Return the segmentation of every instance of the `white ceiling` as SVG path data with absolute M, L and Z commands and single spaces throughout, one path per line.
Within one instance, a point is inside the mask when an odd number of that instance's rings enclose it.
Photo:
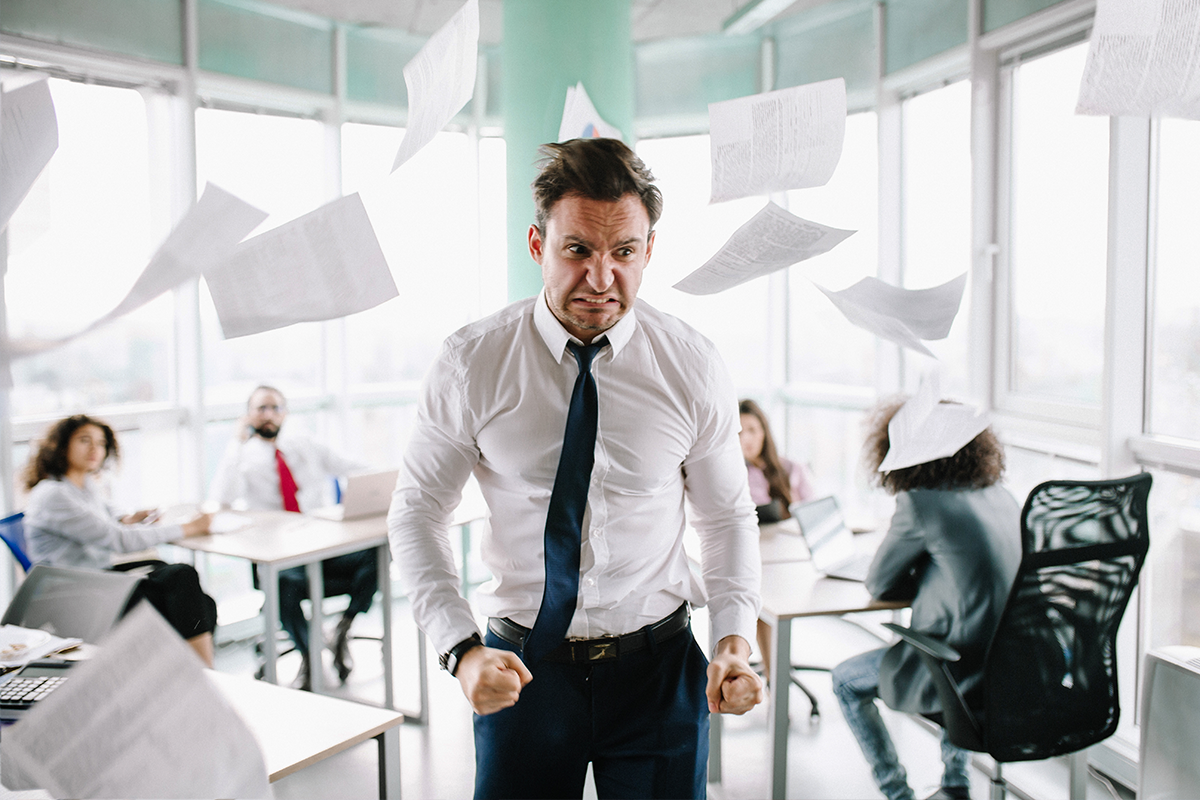
M 437 30 L 461 7 L 463 0 L 271 0 L 277 4 L 345 22 L 378 25 L 404 30 L 419 36 L 429 36 Z M 723 22 L 744 6 L 758 0 L 632 0 L 633 34 L 636 41 L 721 32 Z M 488 44 L 498 43 L 502 37 L 503 17 L 502 0 L 479 0 L 481 32 L 481 41 Z M 785 17 L 819 4 L 824 0 L 796 0 L 776 16 Z M 582 0 L 559 0 L 559 2 L 578 2 Z

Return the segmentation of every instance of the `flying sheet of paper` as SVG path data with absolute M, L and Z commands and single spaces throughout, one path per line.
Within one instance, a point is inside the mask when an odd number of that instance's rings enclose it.
M 1165 116 L 1200 120 L 1200 60 L 1195 56 L 1200 50 L 1200 3 L 1174 0 L 1098 0 L 1076 113 L 1119 116 Z
M 574 87 L 568 87 L 557 141 L 563 142 L 576 138 L 606 138 L 623 139 L 621 131 L 606 122 L 597 112 L 581 81 Z
M 872 277 L 865 278 L 844 290 L 835 292 L 817 285 L 851 323 L 872 333 L 926 355 L 936 357 L 920 341 L 944 339 L 948 334 L 959 308 L 968 276 L 964 273 L 945 284 L 927 289 L 908 290 L 892 286 Z
M 673 286 L 677 289 L 695 295 L 714 294 L 829 251 L 856 231 L 832 228 L 800 218 L 770 201 L 765 207 L 735 232 L 716 254 L 703 265 Z
M 41 79 L 3 91 L 0 100 L 0 231 L 5 229 L 10 219 L 58 147 L 58 133 L 57 120 L 48 81 Z
M 711 104 L 709 110 L 712 169 L 712 202 L 722 202 L 748 196 L 824 185 L 832 176 L 842 153 L 847 107 L 844 79 L 839 78 Z
M 267 214 L 210 182 L 205 187 L 200 199 L 179 222 L 157 250 L 124 299 L 112 310 L 76 334 L 56 340 L 16 341 L 10 343 L 12 355 L 18 359 L 58 347 L 139 308 L 165 292 L 219 264 L 229 257 L 240 241 L 266 218 Z
M 205 277 L 226 339 L 262 332 L 301 322 L 334 319 L 374 307 L 399 294 L 361 198 L 355 193 L 327 204 L 288 223 L 244 242 L 221 264 L 206 271 Z
M 122 798 L 271 797 L 267 771 L 260 747 L 247 726 L 205 676 L 199 659 L 148 603 L 140 603 L 106 638 L 96 657 L 72 668 L 66 682 L 31 709 L 21 723 L 4 731 L 0 774 L 9 789 L 42 788 L 53 797 Z
M 989 424 L 988 415 L 968 405 L 941 402 L 939 375 L 934 372 L 923 376 L 918 392 L 897 411 L 888 425 L 889 450 L 878 471 L 885 472 L 905 468 L 952 456 L 986 429 Z
M 432 36 L 403 70 L 408 96 L 408 120 L 405 134 L 392 167 L 394 171 L 432 140 L 436 135 L 472 97 L 476 76 L 478 52 L 479 20 L 478 0 L 468 0 L 461 9 L 438 31 Z

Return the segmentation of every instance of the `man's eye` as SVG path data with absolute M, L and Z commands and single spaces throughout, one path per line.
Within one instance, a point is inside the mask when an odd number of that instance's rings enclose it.
M 620 248 L 617 252 L 618 256 L 626 258 L 631 256 L 635 253 L 632 248 L 624 247 L 626 248 Z
M 568 246 L 568 251 L 576 255 L 586 255 L 587 251 L 585 247 L 581 245 L 577 244 L 573 244 Z

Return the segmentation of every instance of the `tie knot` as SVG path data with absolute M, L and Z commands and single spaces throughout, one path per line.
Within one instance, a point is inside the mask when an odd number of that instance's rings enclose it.
M 607 339 L 588 345 L 583 345 L 568 341 L 567 346 L 571 351 L 575 358 L 579 366 L 581 373 L 590 371 L 590 366 L 596 354 L 604 347 L 608 344 Z

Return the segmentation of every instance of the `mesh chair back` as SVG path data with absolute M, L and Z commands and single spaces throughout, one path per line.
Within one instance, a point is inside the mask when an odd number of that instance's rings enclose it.
M 1119 713 L 1115 636 L 1149 546 L 1147 500 L 1152 478 L 1145 473 L 1124 479 L 1091 482 L 1059 481 L 1042 483 L 1031 492 L 1022 513 L 1023 560 L 986 659 L 984 729 L 986 751 L 1002 762 L 1039 759 L 1077 751 L 1109 736 L 1116 729 Z
M 8 547 L 14 557 L 20 564 L 24 571 L 28 572 L 31 566 L 31 562 L 27 555 L 23 524 L 23 511 L 0 520 L 0 537 Z

